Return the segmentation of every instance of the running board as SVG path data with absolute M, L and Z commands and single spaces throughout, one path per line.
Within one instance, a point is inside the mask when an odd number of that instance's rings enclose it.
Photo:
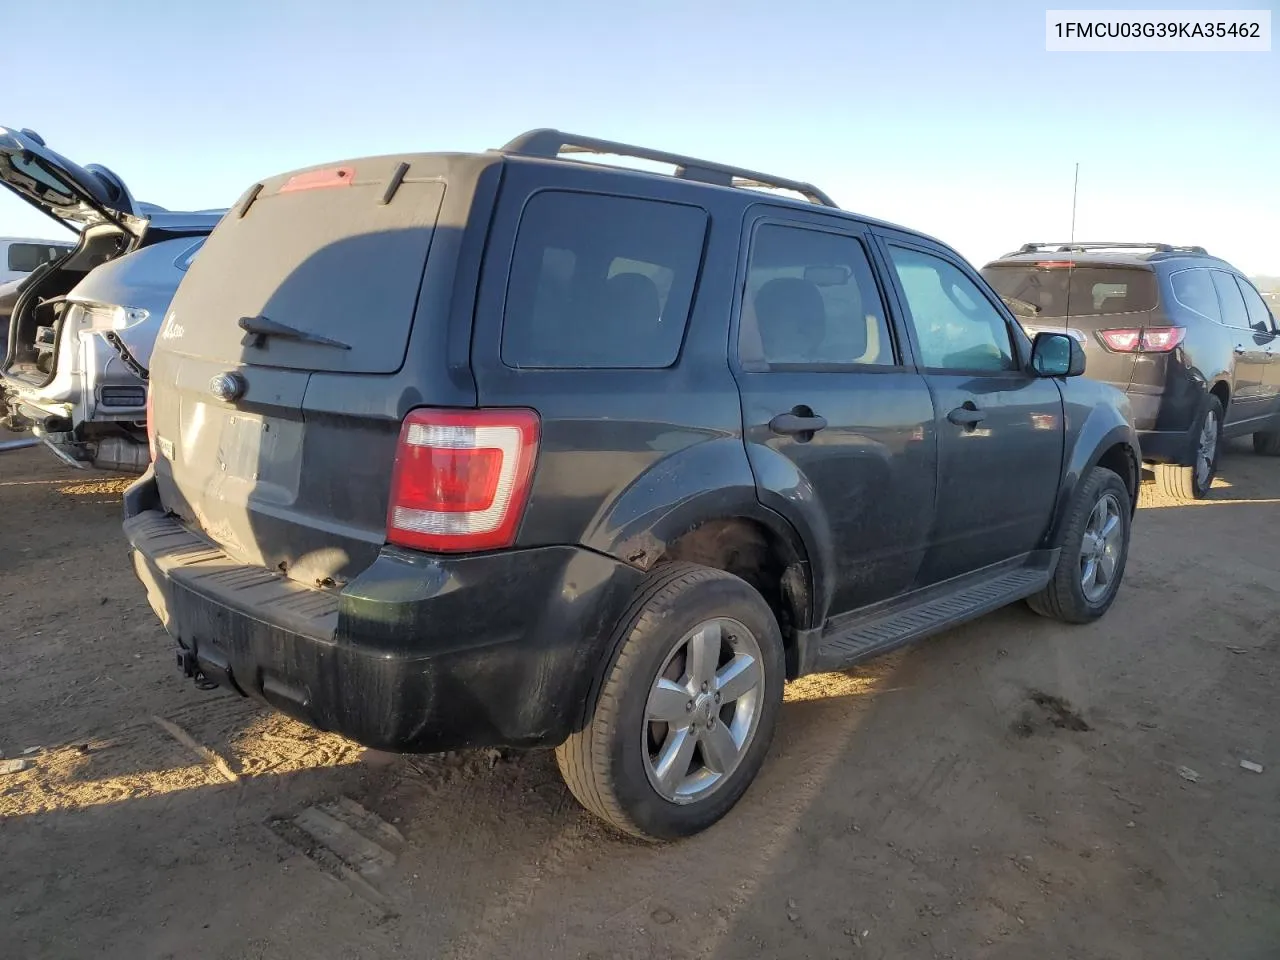
M 880 603 L 833 623 L 824 633 L 812 661 L 804 672 L 818 672 L 842 669 L 869 658 L 953 627 L 1036 593 L 1048 584 L 1056 568 L 1059 549 L 1035 551 Z

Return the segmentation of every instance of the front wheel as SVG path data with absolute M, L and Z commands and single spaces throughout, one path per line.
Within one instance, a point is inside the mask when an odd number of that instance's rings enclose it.
M 783 646 L 775 616 L 758 592 L 742 580 L 724 572 L 686 562 L 659 566 L 638 591 L 616 634 L 611 663 L 589 696 L 582 725 L 556 752 L 558 766 L 572 794 L 590 811 L 626 833 L 647 840 L 670 840 L 698 833 L 725 815 L 742 796 L 763 763 L 780 710 L 785 672 Z
M 1061 555 L 1053 578 L 1045 589 L 1028 599 L 1028 605 L 1039 614 L 1070 623 L 1087 623 L 1102 616 L 1115 599 L 1126 566 L 1132 513 L 1130 494 L 1123 480 L 1115 473 L 1103 467 L 1094 467 L 1080 486 L 1061 539 Z

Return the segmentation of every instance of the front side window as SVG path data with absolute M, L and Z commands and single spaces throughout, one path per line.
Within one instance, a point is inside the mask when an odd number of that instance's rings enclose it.
M 931 369 L 996 373 L 1017 369 L 1012 344 L 1005 320 L 972 280 L 957 267 L 943 258 L 914 249 L 889 245 L 890 255 L 905 297 L 921 355 L 922 365 Z
M 856 365 L 891 366 L 895 364 L 893 345 L 880 295 L 862 242 L 852 236 L 799 227 L 767 223 L 757 229 L 753 239 L 742 313 L 739 349 L 741 359 L 748 365 L 793 366 Z
M 698 275 L 707 223 L 706 213 L 699 208 L 651 200 L 545 190 L 533 196 L 525 207 L 518 230 L 507 295 L 501 345 L 503 363 L 516 368 L 660 368 L 673 365 L 681 348 Z
M 1171 284 L 1175 298 L 1179 303 L 1198 314 L 1215 322 L 1222 322 L 1221 310 L 1210 271 L 1203 269 L 1190 269 L 1173 274 Z
M 1242 278 L 1237 277 L 1237 283 L 1244 298 L 1250 327 L 1256 331 L 1264 333 L 1274 333 L 1274 322 L 1268 307 L 1252 284 Z
M 1214 269 L 1211 274 L 1221 311 L 1222 322 L 1229 327 L 1244 329 L 1250 329 L 1248 310 L 1239 288 L 1234 279 L 1230 274 Z

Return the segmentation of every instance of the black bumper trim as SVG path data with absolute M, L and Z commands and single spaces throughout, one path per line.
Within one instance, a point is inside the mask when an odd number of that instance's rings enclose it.
M 556 745 L 568 735 L 606 652 L 607 639 L 644 573 L 614 559 L 580 547 L 556 546 L 460 557 L 440 557 L 385 547 L 376 561 L 340 593 L 309 588 L 259 567 L 242 565 L 172 517 L 146 510 L 125 521 L 136 571 L 158 616 L 204 675 L 319 728 L 335 731 L 377 749 L 422 752 L 491 745 L 524 747 Z

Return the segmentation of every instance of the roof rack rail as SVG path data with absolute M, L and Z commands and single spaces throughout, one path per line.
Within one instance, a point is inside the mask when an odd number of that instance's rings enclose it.
M 811 184 L 782 178 L 746 169 L 638 146 L 566 133 L 552 129 L 537 129 L 521 134 L 503 147 L 500 152 L 524 156 L 555 159 L 564 154 L 582 153 L 628 157 L 672 165 L 676 168 L 674 175 L 679 178 L 723 186 L 780 189 L 797 192 L 814 204 L 837 208 L 837 204 L 824 192 Z
M 1043 252 L 1058 252 L 1062 253 L 1079 252 L 1107 249 L 1147 249 L 1159 253 L 1187 253 L 1207 255 L 1207 250 L 1201 246 L 1180 246 L 1157 242 L 1146 243 L 1130 242 L 1069 242 L 1027 243 L 1009 255 Z

